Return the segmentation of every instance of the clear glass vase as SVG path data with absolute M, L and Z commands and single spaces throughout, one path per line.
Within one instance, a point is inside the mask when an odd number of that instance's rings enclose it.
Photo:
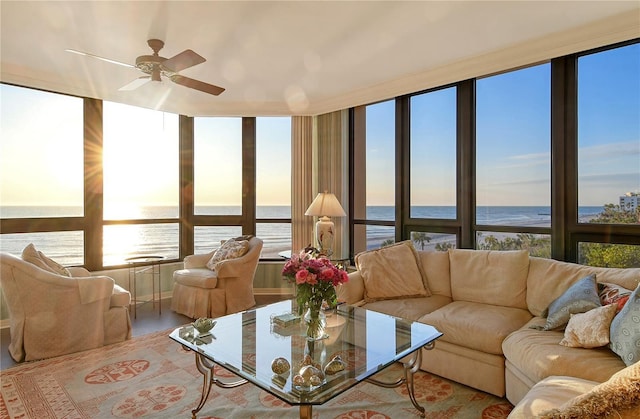
M 316 307 L 310 306 L 307 310 L 304 316 L 304 320 L 307 326 L 306 331 L 306 335 L 307 339 L 312 341 L 324 339 L 329 336 L 325 333 L 326 321 L 326 317 L 324 313 L 320 307 Z

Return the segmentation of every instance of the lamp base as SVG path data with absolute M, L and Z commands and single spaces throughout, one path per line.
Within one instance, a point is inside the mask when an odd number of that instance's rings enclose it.
M 323 215 L 317 222 L 315 227 L 317 247 L 322 255 L 331 256 L 333 253 L 334 238 L 335 226 L 329 217 Z

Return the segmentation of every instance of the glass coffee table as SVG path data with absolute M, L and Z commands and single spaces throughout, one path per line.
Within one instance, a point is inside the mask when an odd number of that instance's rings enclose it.
M 190 324 L 175 329 L 169 337 L 194 352 L 196 365 L 204 379 L 201 400 L 191 414 L 194 419 L 204 405 L 213 384 L 225 388 L 234 387 L 250 382 L 291 405 L 299 405 L 300 419 L 312 419 L 312 405 L 321 405 L 364 380 L 387 388 L 406 385 L 411 402 L 424 418 L 424 408 L 415 400 L 413 376 L 421 364 L 421 348 L 431 349 L 442 334 L 432 326 L 395 317 L 358 307 L 342 305 L 327 315 L 326 339 L 310 341 L 304 336 L 305 326 L 299 321 L 277 321 L 296 311 L 294 301 L 288 300 L 215 319 L 217 323 L 209 333 L 199 334 Z M 396 362 L 402 362 L 404 374 L 394 382 L 379 381 L 370 377 Z M 215 376 L 214 368 L 216 364 L 238 375 L 238 380 L 223 381 Z M 310 365 L 315 368 L 304 368 Z

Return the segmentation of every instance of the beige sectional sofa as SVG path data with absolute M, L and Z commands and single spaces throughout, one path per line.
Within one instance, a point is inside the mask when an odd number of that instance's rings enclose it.
M 515 405 L 526 402 L 525 398 L 536 384 L 548 379 L 557 387 L 558 376 L 585 381 L 592 387 L 607 380 L 626 366 L 620 357 L 606 346 L 590 349 L 563 346 L 559 344 L 565 333 L 561 330 L 537 330 L 545 324 L 545 309 L 574 283 L 591 274 L 596 274 L 596 281 L 616 284 L 633 291 L 640 281 L 640 269 L 596 268 L 529 256 L 526 251 L 484 251 L 453 249 L 446 252 L 416 251 L 410 242 L 406 241 L 384 248 L 361 253 L 355 257 L 357 271 L 350 273 L 350 280 L 338 290 L 339 300 L 378 311 L 431 324 L 443 333 L 433 350 L 424 351 L 421 369 L 498 396 L 504 396 Z M 565 396 L 576 397 L 574 387 Z M 553 395 L 560 400 L 559 390 L 555 387 Z M 420 279 L 425 287 L 420 289 Z

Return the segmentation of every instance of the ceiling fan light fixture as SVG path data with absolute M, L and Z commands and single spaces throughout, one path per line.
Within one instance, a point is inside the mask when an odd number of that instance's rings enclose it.
M 152 70 L 151 75 L 151 79 L 152 81 L 161 82 L 161 72 L 159 68 L 157 67 L 156 67 Z

